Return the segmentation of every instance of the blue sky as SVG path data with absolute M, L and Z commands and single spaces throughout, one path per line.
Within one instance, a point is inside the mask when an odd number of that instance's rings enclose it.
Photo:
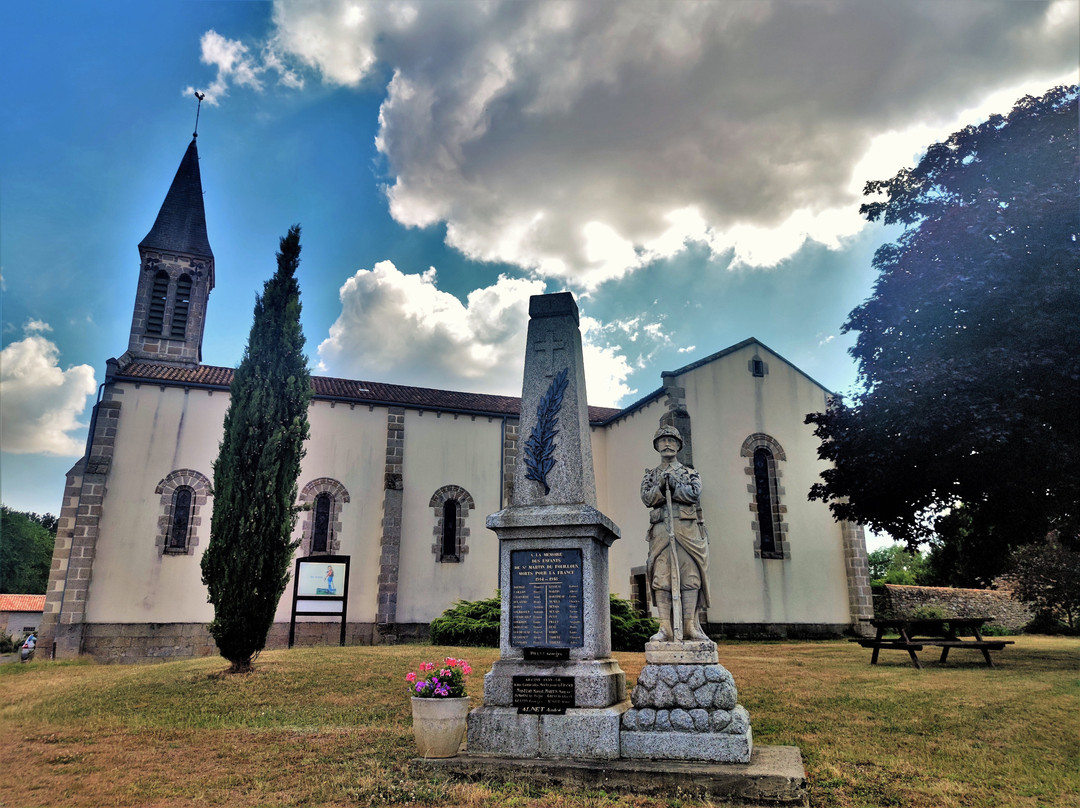
M 874 249 L 896 235 L 857 217 L 863 182 L 889 176 L 953 130 L 1009 108 L 1016 97 L 1078 79 L 1080 12 L 1077 1 L 957 0 L 950 2 L 582 2 L 114 2 L 104 2 L 8 3 L 0 11 L 5 114 L 0 136 L 0 256 L 2 315 L 0 496 L 12 508 L 59 513 L 65 471 L 78 457 L 105 359 L 125 351 L 138 269 L 137 244 L 149 230 L 193 130 L 196 88 L 208 94 L 199 125 L 199 153 L 217 285 L 210 299 L 203 361 L 233 367 L 244 349 L 255 294 L 273 270 L 277 240 L 294 222 L 303 225 L 302 320 L 315 373 L 504 394 L 519 394 L 528 295 L 573 290 L 584 316 L 590 398 L 596 404 L 623 405 L 659 386 L 660 371 L 681 366 L 754 335 L 835 392 L 849 391 L 856 373 L 840 328 L 848 312 L 871 293 Z

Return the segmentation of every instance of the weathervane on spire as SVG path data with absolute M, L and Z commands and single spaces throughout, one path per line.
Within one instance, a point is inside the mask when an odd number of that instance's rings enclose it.
M 197 138 L 197 132 L 199 117 L 201 110 L 201 104 L 205 97 L 205 94 L 194 90 L 194 94 L 198 101 L 197 114 L 196 119 L 195 130 L 193 133 L 193 138 Z

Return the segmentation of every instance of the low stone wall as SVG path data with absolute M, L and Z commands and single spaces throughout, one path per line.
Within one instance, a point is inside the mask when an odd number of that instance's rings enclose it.
M 204 624 L 85 624 L 82 639 L 82 653 L 92 656 L 99 661 L 125 664 L 153 660 L 209 656 L 218 651 Z
M 217 648 L 205 624 L 174 623 L 170 624 L 86 624 L 83 632 L 82 653 L 92 656 L 98 661 L 124 664 L 139 662 L 210 656 L 218 655 Z M 340 622 L 305 622 L 296 624 L 295 646 L 337 645 L 340 637 Z M 381 642 L 393 642 L 398 638 L 392 632 L 389 637 L 379 636 L 373 623 L 349 623 L 346 627 L 346 645 L 369 645 Z M 284 648 L 288 645 L 289 623 L 275 623 L 268 634 L 266 648 L 271 649 Z M 403 634 L 410 638 L 419 633 L 414 625 L 403 626 Z
M 988 616 L 994 618 L 993 625 L 1019 631 L 1031 621 L 1033 614 L 1027 605 L 1014 599 L 1009 592 L 1002 590 L 990 590 L 910 586 L 885 584 L 884 593 L 875 605 L 883 616 L 910 617 L 921 607 L 931 607 L 939 609 L 947 616 L 966 617 Z

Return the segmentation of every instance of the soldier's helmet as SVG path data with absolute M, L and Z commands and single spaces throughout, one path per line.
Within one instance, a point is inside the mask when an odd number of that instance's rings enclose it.
M 677 428 L 670 425 L 666 425 L 659 428 L 654 435 L 653 442 L 654 449 L 657 449 L 657 442 L 660 438 L 665 436 L 673 438 L 679 443 L 679 449 L 683 448 L 683 440 Z

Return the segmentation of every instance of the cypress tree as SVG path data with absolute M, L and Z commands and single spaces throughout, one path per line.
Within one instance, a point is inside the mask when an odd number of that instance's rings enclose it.
M 231 662 L 230 672 L 250 671 L 253 658 L 263 649 L 280 597 L 289 579 L 289 566 L 296 543 L 290 539 L 296 516 L 297 481 L 309 431 L 307 411 L 312 392 L 300 321 L 299 285 L 295 277 L 300 255 L 300 228 L 297 224 L 280 241 L 276 274 L 264 284 L 263 294 L 256 297 L 253 324 L 241 363 L 234 374 L 219 455 L 214 464 L 214 499 L 210 541 L 202 559 L 202 578 L 216 613 L 209 629 L 222 656 Z

